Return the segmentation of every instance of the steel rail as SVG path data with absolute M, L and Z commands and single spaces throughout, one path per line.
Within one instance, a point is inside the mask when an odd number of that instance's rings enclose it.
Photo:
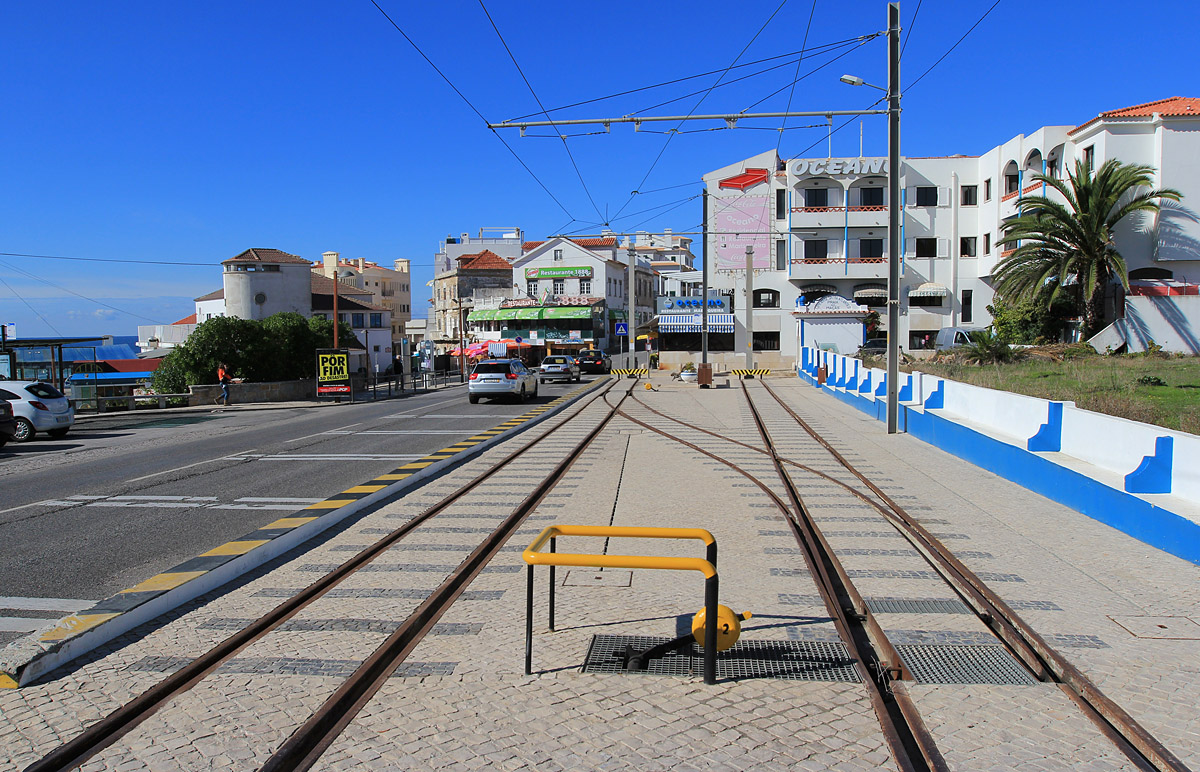
M 395 669 L 421 641 L 432 627 L 552 489 L 559 483 L 571 466 L 586 450 L 617 413 L 611 409 L 600 421 L 551 471 L 505 519 L 417 608 L 300 727 L 295 730 L 261 767 L 261 772 L 301 772 L 310 768 L 384 684 Z M 627 397 L 635 384 L 630 384 L 622 400 Z M 606 397 L 611 385 L 600 395 Z
M 949 771 L 948 766 L 904 689 L 889 689 L 895 676 L 907 675 L 899 656 L 871 613 L 857 614 L 847 600 L 858 595 L 844 568 L 812 518 L 775 449 L 773 440 L 743 380 L 742 391 L 764 444 L 792 505 L 791 515 L 788 521 L 803 551 L 822 596 L 840 634 L 860 661 L 876 663 L 878 682 L 871 678 L 865 678 L 872 704 L 896 763 L 903 770 Z
M 893 682 L 890 696 L 883 693 L 871 676 L 871 669 L 855 644 L 848 628 L 849 618 L 858 618 L 858 614 L 847 615 L 842 605 L 823 582 L 817 581 L 817 587 L 843 640 L 848 644 L 848 653 L 863 676 L 875 711 L 894 755 L 903 772 L 921 769 L 944 770 L 944 765 L 929 766 L 929 759 L 941 760 L 933 741 L 901 683 Z M 758 477 L 725 458 L 669 432 L 619 410 L 620 415 L 633 423 L 678 443 L 729 467 L 759 487 L 772 501 L 789 524 L 799 544 L 807 546 L 788 505 Z M 909 730 L 908 734 L 922 738 L 920 744 L 912 742 L 912 750 L 924 767 L 913 766 L 914 757 L 901 739 L 900 733 L 895 730 L 896 719 Z M 805 548 L 803 556 L 813 576 L 818 577 L 819 565 Z M 765 451 L 734 440 L 728 440 L 757 452 Z M 894 717 L 889 711 L 889 705 L 894 705 L 900 715 Z M 872 662 L 879 662 L 879 657 L 871 657 Z M 634 397 L 634 401 L 641 405 L 645 405 Z
M 105 749 L 152 716 L 177 696 L 189 690 L 234 656 L 272 631 L 393 546 L 412 531 L 452 505 L 531 448 L 554 433 L 546 432 L 499 461 L 493 466 L 375 543 L 349 559 L 336 569 L 320 578 L 249 625 L 235 633 L 141 694 L 84 729 L 81 733 L 25 768 L 25 772 L 57 772 L 77 767 Z M 614 382 L 596 394 L 565 420 L 574 420 L 589 406 L 613 388 Z
M 994 622 L 1005 632 L 1002 636 L 993 623 L 987 625 L 1010 645 L 1009 635 L 1018 637 L 1020 645 L 1014 646 L 1026 666 L 1035 672 L 1045 673 L 1056 683 L 1069 689 L 1073 699 L 1106 736 L 1139 768 L 1170 772 L 1191 772 L 1187 766 L 1120 706 L 1101 692 L 1097 686 L 1048 643 L 977 576 L 935 537 L 856 468 L 780 398 L 766 383 L 763 387 L 805 431 L 884 502 L 891 511 L 889 519 L 930 562 L 948 584 L 964 597 L 974 600 L 972 607 L 985 623 Z

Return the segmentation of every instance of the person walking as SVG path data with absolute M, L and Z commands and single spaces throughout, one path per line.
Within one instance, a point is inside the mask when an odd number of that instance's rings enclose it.
M 228 366 L 223 362 L 219 364 L 217 373 L 219 383 L 221 387 L 221 396 L 216 399 L 215 403 L 227 406 L 229 401 L 229 385 L 231 381 L 228 370 Z
M 395 362 L 394 373 L 399 383 L 399 389 L 403 392 L 404 386 L 404 375 L 403 356 L 398 354 L 395 358 Z

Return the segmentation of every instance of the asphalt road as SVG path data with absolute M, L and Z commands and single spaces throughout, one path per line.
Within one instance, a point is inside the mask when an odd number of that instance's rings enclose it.
M 197 555 L 302 508 L 527 411 L 532 403 L 549 401 L 576 384 L 542 384 L 539 397 L 524 404 L 488 399 L 471 406 L 462 385 L 391 400 L 278 410 L 218 409 L 163 415 L 120 415 L 78 423 L 67 437 L 57 441 L 40 435 L 32 442 L 0 449 L 0 646 L 23 633 L 34 617 L 54 617 L 87 606 Z

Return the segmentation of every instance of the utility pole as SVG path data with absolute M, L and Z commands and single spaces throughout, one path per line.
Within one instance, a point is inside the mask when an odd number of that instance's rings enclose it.
M 888 88 L 888 204 L 889 222 L 888 227 L 889 245 L 887 385 L 887 434 L 898 433 L 899 328 L 900 324 L 901 237 L 902 218 L 900 189 L 900 11 L 898 2 L 889 2 L 888 7 L 888 59 L 889 65 Z
M 702 218 L 702 304 L 701 308 L 702 364 L 708 364 L 708 283 L 709 269 L 708 236 L 708 191 L 706 187 L 702 192 L 703 211 Z
M 746 368 L 749 370 L 753 369 L 753 361 L 754 357 L 753 348 L 753 269 L 754 250 L 753 245 L 747 245 L 745 249 L 746 262 L 745 269 L 745 298 L 746 320 L 745 324 L 747 336 L 747 351 Z
M 627 295 L 627 337 L 629 356 L 629 367 L 635 370 L 637 357 L 636 350 L 636 333 L 635 278 L 636 252 L 633 239 L 637 237 L 631 236 L 627 253 L 628 260 L 626 285 Z

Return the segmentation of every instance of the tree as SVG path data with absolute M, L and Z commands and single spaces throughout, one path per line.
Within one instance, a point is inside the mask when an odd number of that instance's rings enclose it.
M 989 328 L 975 331 L 971 333 L 971 343 L 963 347 L 964 353 L 967 360 L 981 365 L 991 363 L 998 365 L 1002 363 L 1009 363 L 1023 358 L 1025 351 L 1011 348 L 1008 343 L 1003 341 Z
M 1032 177 L 1059 192 L 1066 204 L 1045 196 L 1026 196 L 1018 204 L 1019 216 L 1003 225 L 999 245 L 1015 245 L 1015 251 L 999 262 L 995 270 L 995 292 L 1012 303 L 1029 300 L 1048 304 L 1063 296 L 1071 298 L 1084 320 L 1084 337 L 1092 337 L 1103 325 L 1103 304 L 1106 288 L 1116 280 L 1128 289 L 1128 273 L 1125 261 L 1114 245 L 1114 233 L 1119 223 L 1137 212 L 1158 212 L 1162 198 L 1178 202 L 1182 196 L 1174 189 L 1151 189 L 1153 166 L 1125 164 L 1111 158 L 1093 172 L 1089 163 L 1078 161 L 1066 181 L 1038 173 Z
M 1060 297 L 1056 300 L 1023 300 L 1012 303 L 998 296 L 986 307 L 992 318 L 992 328 L 1001 341 L 1011 344 L 1045 344 L 1061 341 L 1063 332 L 1075 310 L 1073 301 L 1066 297 Z

